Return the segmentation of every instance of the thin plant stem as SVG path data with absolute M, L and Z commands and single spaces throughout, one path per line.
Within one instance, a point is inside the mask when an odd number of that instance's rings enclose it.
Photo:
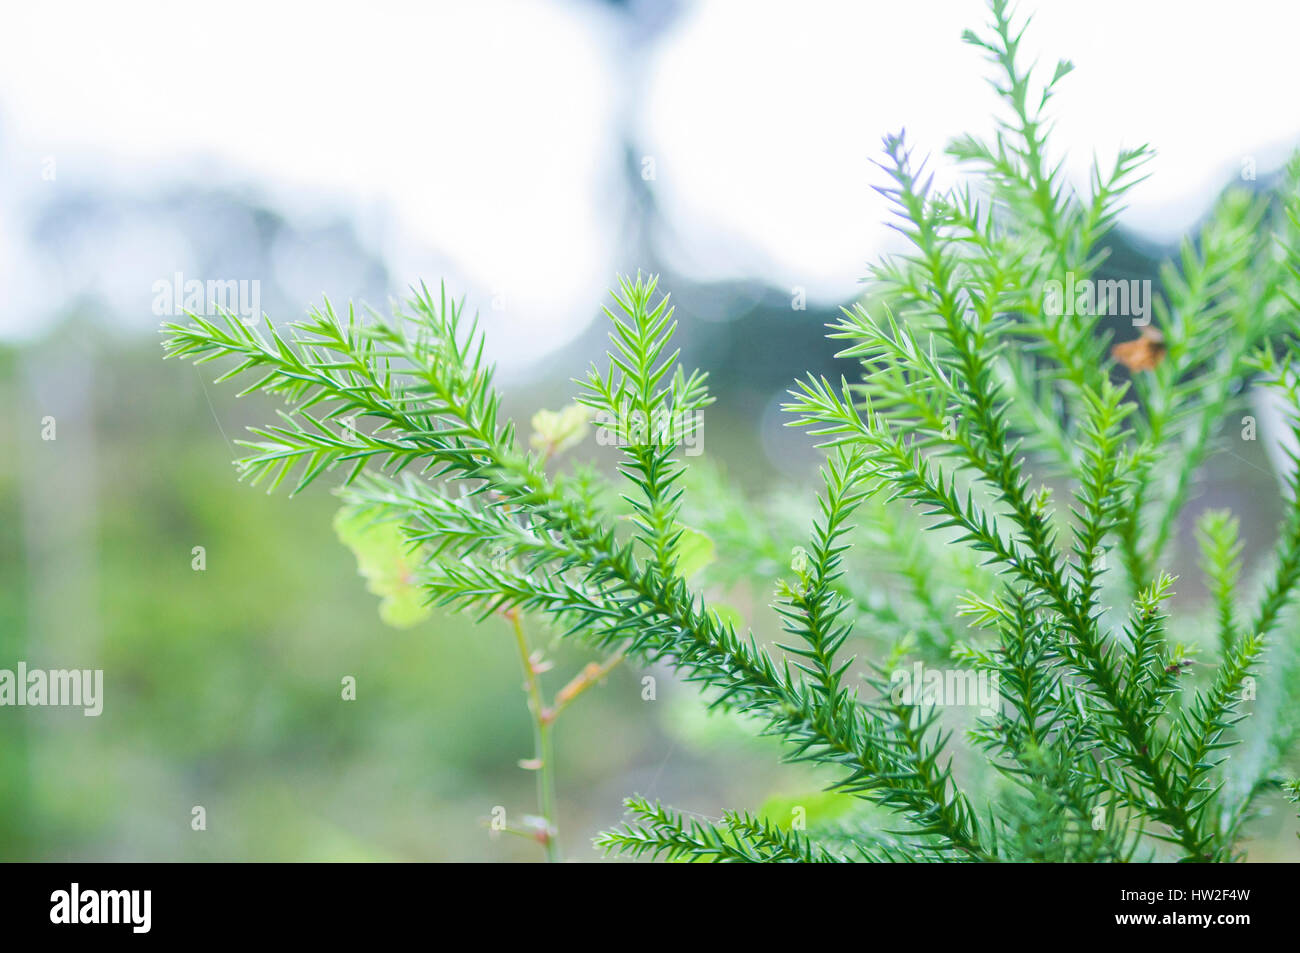
M 543 702 L 538 672 L 527 643 L 519 612 L 514 611 L 507 613 L 512 625 L 521 662 L 524 670 L 534 730 L 534 760 L 536 764 L 539 812 L 546 827 L 539 838 L 545 849 L 548 862 L 558 862 L 560 858 L 558 839 L 553 745 L 551 730 L 552 717 Z
M 594 685 L 600 683 L 625 657 L 624 650 L 620 649 L 617 653 L 602 663 L 593 662 L 588 665 L 557 693 L 554 705 L 548 710 L 546 719 L 548 723 L 553 723 L 564 710 L 578 697 Z

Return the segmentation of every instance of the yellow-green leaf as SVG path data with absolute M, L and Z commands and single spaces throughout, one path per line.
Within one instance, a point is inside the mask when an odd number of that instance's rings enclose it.
M 836 791 L 813 791 L 802 794 L 789 796 L 775 796 L 768 799 L 759 810 L 759 815 L 785 830 L 790 830 L 796 820 L 809 826 L 820 825 L 842 818 L 861 806 L 861 800 L 851 795 Z
M 567 406 L 558 412 L 544 409 L 536 412 L 531 421 L 533 432 L 530 438 L 532 448 L 543 452 L 548 456 L 556 455 L 581 442 L 589 431 L 588 422 L 591 416 L 591 408 L 575 403 Z
M 684 527 L 675 547 L 676 567 L 678 572 L 683 578 L 688 578 L 714 561 L 716 557 L 716 547 L 711 538 L 693 529 Z
M 408 628 L 428 618 L 432 610 L 424 604 L 424 593 L 415 580 L 416 559 L 407 551 L 407 546 L 397 522 L 375 520 L 371 515 L 354 507 L 342 507 L 335 516 L 334 529 L 340 541 L 352 551 L 357 560 L 359 574 L 366 580 L 368 592 L 381 597 L 379 615 L 384 624 L 397 628 Z

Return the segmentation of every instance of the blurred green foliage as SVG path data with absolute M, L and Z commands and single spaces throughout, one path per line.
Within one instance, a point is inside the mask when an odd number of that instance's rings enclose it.
M 330 528 L 339 503 L 327 490 L 313 488 L 292 502 L 237 483 L 226 438 L 272 413 L 268 402 L 239 401 L 188 366 L 162 362 L 152 342 L 117 342 L 78 325 L 66 325 L 52 339 L 80 338 L 91 360 L 81 404 L 94 412 L 80 422 L 66 380 L 42 397 L 30 377 L 53 363 L 51 342 L 0 353 L 0 394 L 15 411 L 6 421 L 0 458 L 0 668 L 16 664 L 104 669 L 105 705 L 100 718 L 85 717 L 80 710 L 0 708 L 0 860 L 536 860 L 538 848 L 522 839 L 490 836 L 486 822 L 497 805 L 515 816 L 535 810 L 534 776 L 515 764 L 531 752 L 530 725 L 509 626 L 497 618 L 478 626 L 440 613 L 406 630 L 386 627 L 354 557 Z M 776 765 L 769 748 L 730 747 L 677 728 L 686 721 L 708 720 L 692 690 L 676 690 L 660 671 L 655 702 L 642 701 L 642 673 L 621 666 L 565 713 L 557 727 L 561 832 L 567 857 L 594 859 L 590 837 L 622 816 L 622 798 L 633 789 L 713 811 L 725 803 L 759 803 Z M 553 692 L 590 660 L 580 649 L 555 642 L 546 648 L 556 667 L 546 677 Z M 50 548 L 42 518 L 82 510 L 86 522 L 73 538 Z M 72 615 L 47 613 L 50 593 L 90 593 Z M 59 473 L 77 470 L 91 498 L 59 499 Z M 58 420 L 57 440 L 42 441 L 40 421 L 48 413 Z M 356 678 L 357 700 L 342 700 L 343 677 Z M 191 830 L 193 807 L 206 810 L 206 831 Z M 195 546 L 204 546 L 204 570 L 193 569 Z M 545 633 L 534 626 L 533 644 L 547 645 Z

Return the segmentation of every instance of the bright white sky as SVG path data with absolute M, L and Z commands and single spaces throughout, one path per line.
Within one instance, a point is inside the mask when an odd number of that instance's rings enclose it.
M 145 193 L 173 181 L 253 182 L 290 214 L 308 223 L 347 210 L 375 228 L 402 282 L 449 276 L 485 308 L 493 294 L 534 354 L 561 343 L 586 324 L 623 259 L 620 112 L 630 95 L 640 104 L 635 125 L 656 165 L 653 187 L 673 227 L 673 265 L 699 277 L 760 276 L 824 299 L 844 299 L 886 239 L 872 166 L 881 135 L 905 125 L 919 150 L 938 152 L 954 133 L 987 130 L 993 100 L 979 52 L 960 42 L 961 31 L 986 19 L 979 0 L 772 2 L 720 0 L 695 4 L 647 53 L 643 72 L 620 67 L 633 54 L 619 17 L 594 3 L 493 0 L 431 4 L 370 2 L 340 14 L 319 3 L 300 6 L 236 0 L 202 9 L 179 3 L 9 3 L 0 30 L 0 197 L 11 210 L 0 217 L 0 280 L 12 303 L 0 332 L 30 330 L 38 315 L 15 316 L 12 302 L 40 300 L 41 263 L 25 257 L 18 223 L 47 188 L 98 182 Z M 1300 115 L 1289 102 L 1300 85 L 1300 3 L 1283 0 L 1042 3 L 1026 42 L 1048 68 L 1062 55 L 1077 63 L 1057 101 L 1058 143 L 1073 152 L 1072 174 L 1081 181 L 1094 148 L 1108 158 L 1118 145 L 1151 141 L 1160 155 L 1124 221 L 1159 240 L 1179 235 L 1250 156 L 1264 174 L 1300 142 Z M 184 236 L 138 235 L 102 252 L 103 280 L 138 287 L 170 273 Z M 41 182 L 41 161 L 58 160 L 57 182 Z

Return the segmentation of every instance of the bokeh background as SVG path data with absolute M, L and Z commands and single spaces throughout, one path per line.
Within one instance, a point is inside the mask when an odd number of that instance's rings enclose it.
M 0 42 L 0 666 L 104 668 L 107 698 L 99 719 L 74 710 L 0 708 L 0 858 L 90 860 L 537 860 L 535 844 L 489 836 L 483 822 L 497 805 L 514 814 L 533 811 L 530 729 L 509 629 L 440 615 L 410 631 L 387 629 L 329 523 L 337 503 L 322 486 L 292 501 L 235 482 L 231 441 L 273 414 L 267 400 L 238 400 L 205 369 L 160 360 L 152 285 L 172 277 L 259 280 L 263 311 L 291 321 L 324 297 L 382 305 L 416 281 L 443 281 L 480 313 L 514 415 L 567 403 L 573 377 L 603 350 L 598 307 L 618 272 L 658 271 L 677 303 L 687 364 L 708 368 L 718 403 L 708 411 L 704 452 L 751 494 L 812 490 L 816 456 L 776 411 L 790 378 L 808 369 L 838 372 L 820 327 L 856 295 L 867 261 L 892 247 L 872 165 L 880 137 L 905 125 L 918 148 L 937 153 L 953 134 L 991 128 L 984 62 L 959 37 L 986 17 L 978 0 L 917 4 L 483 0 L 477 3 L 328 5 L 25 4 L 5 9 Z M 1300 118 L 1286 106 L 1299 78 L 1300 7 L 1284 2 L 1142 4 L 1103 2 L 1042 5 L 1026 43 L 1047 61 L 1067 55 L 1080 66 L 1058 98 L 1057 148 L 1069 150 L 1068 175 L 1082 184 L 1093 153 L 1150 140 L 1160 153 L 1113 241 L 1112 271 L 1144 278 L 1226 186 L 1264 187 L 1300 138 Z M 808 799 L 820 779 L 776 764 L 777 748 L 704 711 L 694 692 L 659 674 L 657 700 L 642 701 L 641 672 L 624 665 L 565 714 L 557 728 L 562 838 L 568 857 L 592 859 L 591 835 L 621 818 L 621 798 L 635 791 L 705 815 Z M 1267 553 L 1277 519 L 1275 480 L 1262 448 L 1215 455 L 1193 506 L 1232 505 L 1242 516 L 1251 561 Z M 1295 859 L 1294 818 L 1276 804 L 1252 829 L 1251 857 Z M 551 691 L 589 659 L 580 649 L 555 645 Z M 357 678 L 357 701 L 339 701 L 343 675 Z M 193 806 L 206 808 L 207 830 L 190 830 Z M 206 548 L 206 570 L 191 569 L 193 546 Z M 43 418 L 57 420 L 57 440 L 41 440 Z

